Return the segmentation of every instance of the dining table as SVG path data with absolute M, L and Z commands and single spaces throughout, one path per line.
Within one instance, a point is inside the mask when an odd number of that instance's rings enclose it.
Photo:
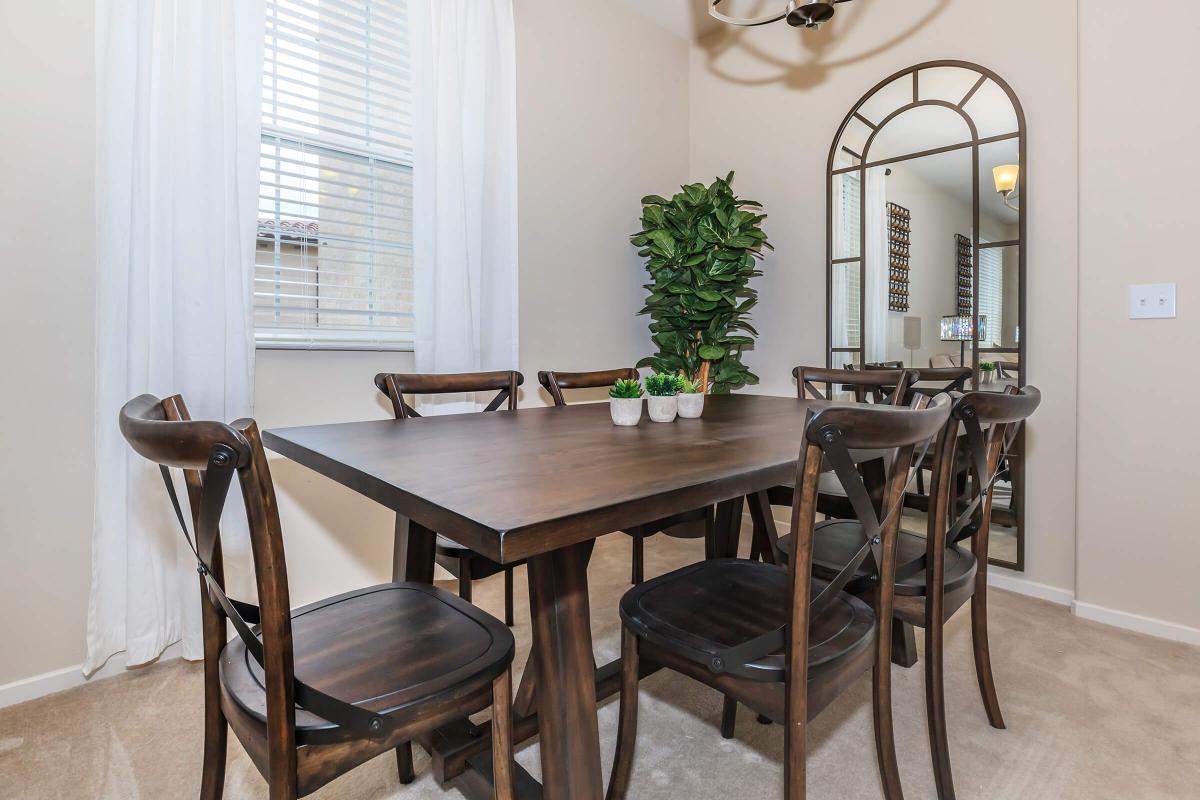
M 595 538 L 698 508 L 716 505 L 709 533 L 708 556 L 736 556 L 744 497 L 760 515 L 770 487 L 794 481 L 808 413 L 827 401 L 741 394 L 708 396 L 702 417 L 624 427 L 611 424 L 607 402 L 399 420 L 377 420 L 266 430 L 262 438 L 268 448 L 395 511 L 392 579 L 433 583 L 436 534 L 444 535 L 503 565 L 527 560 L 532 644 L 530 658 L 514 701 L 514 741 L 540 737 L 541 782 L 517 765 L 517 797 L 553 800 L 602 800 L 604 793 L 596 701 L 618 691 L 619 662 L 596 667 L 592 646 L 587 569 Z M 486 729 L 461 719 L 419 742 L 430 752 L 436 780 L 456 785 L 468 798 L 492 798 L 490 749 Z

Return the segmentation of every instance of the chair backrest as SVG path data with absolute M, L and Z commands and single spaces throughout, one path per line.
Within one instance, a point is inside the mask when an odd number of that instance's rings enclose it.
M 909 368 L 910 380 L 910 387 L 926 394 L 934 395 L 952 391 L 961 392 L 965 390 L 966 384 L 972 377 L 972 370 L 968 367 L 949 366 L 949 367 Z M 886 368 L 871 364 L 867 364 L 866 370 L 878 371 Z M 919 387 L 912 387 L 916 383 L 936 384 L 935 386 Z
M 946 354 L 935 354 L 930 357 L 929 362 L 931 368 L 949 368 L 962 365 L 956 363 L 958 359 L 952 355 Z
M 875 600 L 878 630 L 876 662 L 886 669 L 889 659 L 898 533 L 910 467 L 917 449 L 929 445 L 946 426 L 951 410 L 950 396 L 932 398 L 917 396 L 911 408 L 872 404 L 834 405 L 810 412 L 796 478 L 791 520 L 792 539 L 790 617 L 791 632 L 786 657 L 790 680 L 806 686 L 810 624 L 832 607 L 843 588 L 865 563 L 878 579 Z M 815 598 L 811 597 L 813 546 L 820 476 L 826 464 L 831 464 L 842 483 L 861 529 L 863 543 L 839 574 Z M 852 451 L 859 451 L 859 458 L 880 458 L 884 466 L 884 486 L 881 500 L 877 507 L 856 467 Z
M 793 368 L 793 375 L 797 382 L 798 395 L 800 399 L 832 399 L 837 386 L 849 387 L 857 402 L 864 403 L 869 399 L 878 404 L 900 405 L 912 380 L 912 374 L 905 370 L 864 370 L 801 366 Z M 826 383 L 826 392 L 822 393 L 817 387 L 818 383 Z
M 269 732 L 284 738 L 283 745 L 295 745 L 295 688 L 289 594 L 283 544 L 273 484 L 256 422 L 248 418 L 228 424 L 210 421 L 192 421 L 182 397 L 176 395 L 163 400 L 147 393 L 130 401 L 120 410 L 119 423 L 124 438 L 137 453 L 161 466 L 168 481 L 170 468 L 182 469 L 187 484 L 196 556 L 224 597 L 220 535 L 217 527 L 233 474 L 237 475 L 248 520 L 258 600 L 257 620 L 261 628 L 261 646 Z M 227 641 L 226 619 L 230 619 L 202 571 L 201 584 L 206 671 L 216 668 L 220 653 Z M 254 607 L 233 601 L 237 611 Z
M 538 380 L 551 396 L 556 406 L 563 406 L 567 404 L 562 391 L 568 390 L 611 387 L 619 379 L 635 380 L 639 378 L 638 371 L 632 367 L 599 371 L 577 372 L 538 371 Z
M 404 395 L 428 395 L 469 393 L 497 391 L 496 395 L 483 411 L 494 411 L 506 404 L 509 411 L 517 409 L 517 390 L 523 383 L 523 375 L 517 371 L 494 371 L 473 373 L 427 374 L 379 373 L 374 378 L 375 386 L 390 399 L 395 417 L 402 419 L 422 416 L 404 399 Z
M 1041 395 L 1037 387 L 1027 386 L 1019 390 L 1011 386 L 1005 393 L 971 392 L 955 398 L 946 430 L 940 435 L 935 454 L 931 487 L 932 505 L 929 511 L 928 553 L 940 560 L 942 548 L 969 540 L 972 551 L 981 565 L 986 564 L 994 484 L 1004 468 L 1004 462 L 1025 422 L 1040 405 Z M 964 505 L 955 494 L 954 465 L 963 459 L 970 473 L 969 494 Z M 938 569 L 935 559 L 927 557 L 927 569 Z

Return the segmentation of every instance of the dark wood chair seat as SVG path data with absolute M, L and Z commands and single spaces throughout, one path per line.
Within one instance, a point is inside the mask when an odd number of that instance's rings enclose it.
M 470 604 L 428 584 L 391 583 L 351 592 L 292 610 L 276 496 L 258 426 L 251 418 L 230 423 L 191 420 L 182 398 L 143 395 L 126 403 L 118 416 L 121 432 L 134 451 L 158 465 L 181 531 L 195 557 L 202 600 L 204 663 L 204 732 L 200 798 L 220 800 L 224 790 L 228 730 L 232 729 L 268 785 L 271 800 L 294 800 L 307 795 L 354 768 L 391 750 L 401 784 L 414 781 L 411 743 L 445 725 L 492 707 L 491 742 L 495 800 L 514 800 L 511 664 L 515 644 L 506 626 Z M 249 526 L 257 604 L 226 595 L 219 523 L 233 484 L 239 486 Z M 187 490 L 185 512 L 170 471 L 182 469 Z
M 788 617 L 789 576 L 785 567 L 745 560 L 723 559 L 699 562 L 645 582 L 626 593 L 619 604 L 622 620 L 645 643 L 688 656 L 706 671 L 711 671 L 713 659 L 730 650 L 787 625 Z M 870 668 L 876 628 L 874 611 L 864 601 L 842 592 L 832 607 L 809 627 L 809 682 L 819 679 L 825 665 L 848 670 L 848 663 L 859 659 L 862 672 Z M 781 682 L 784 665 L 782 651 L 744 664 L 724 664 L 724 670 L 746 668 L 766 681 Z M 814 579 L 810 595 L 816 598 L 828 583 Z
M 935 437 L 949 419 L 951 400 L 921 398 L 910 409 L 859 404 L 832 404 L 808 412 L 804 438 L 799 455 L 792 508 L 794 555 L 787 567 L 749 560 L 713 559 L 679 569 L 629 590 L 622 599 L 622 677 L 617 746 L 606 800 L 626 800 L 636 743 L 641 660 L 681 673 L 724 694 L 722 736 L 732 738 L 737 705 L 742 702 L 767 720 L 783 724 L 785 797 L 804 798 L 807 722 L 871 671 L 876 752 L 885 798 L 902 799 L 892 724 L 890 653 L 899 513 L 915 446 Z M 859 546 L 832 581 L 814 577 L 812 558 L 820 476 L 827 462 L 838 474 L 859 509 Z M 883 464 L 879 511 L 862 498 L 870 495 L 851 452 L 881 451 L 869 460 Z M 862 563 L 870 564 L 875 580 L 870 604 L 841 590 Z M 770 508 L 756 502 L 750 508 L 757 528 L 763 526 Z
M 459 717 L 464 697 L 478 696 L 480 708 L 489 705 L 493 680 L 511 665 L 515 644 L 511 632 L 498 620 L 448 592 L 426 584 L 394 583 L 371 587 L 330 598 L 292 611 L 294 671 L 308 686 L 381 715 L 412 716 L 416 709 L 425 720 L 439 703 Z M 235 638 L 224 648 L 221 658 L 222 696 L 260 724 L 266 722 L 265 680 L 262 668 L 250 656 L 242 640 Z M 298 744 L 332 743 L 347 738 L 347 731 L 297 706 L 295 720 Z
M 861 525 L 855 520 L 829 520 L 815 525 L 813 552 L 813 575 L 824 580 L 832 579 L 858 550 L 862 542 Z M 926 536 L 901 529 L 897 541 L 897 574 L 903 576 L 896 584 L 897 605 L 901 596 L 923 597 L 928 594 L 924 564 L 927 548 Z M 958 545 L 946 548 L 944 592 L 949 595 L 970 584 L 974 578 L 977 565 L 976 557 Z M 873 591 L 872 570 L 865 564 L 860 566 L 846 588 L 847 592 L 861 596 Z M 778 548 L 784 562 L 790 557 L 792 543 L 790 534 L 778 538 Z

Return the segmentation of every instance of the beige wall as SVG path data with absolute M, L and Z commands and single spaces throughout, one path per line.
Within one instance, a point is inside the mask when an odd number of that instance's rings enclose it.
M 6 349 L 0 407 L 3 458 L 0 463 L 0 562 L 6 574 L 0 588 L 0 641 L 21 644 L 0 649 L 0 685 L 56 670 L 70 670 L 82 661 L 90 568 L 94 254 L 93 228 L 94 114 L 92 0 L 48 0 L 0 5 L 0 23 L 20 33 L 0 53 L 0 74 L 22 78 L 0 81 L 6 123 L 0 126 L 0 218 L 10 257 L 4 272 L 11 294 L 0 324 Z M 535 387 L 538 368 L 581 369 L 631 363 L 646 352 L 646 320 L 632 316 L 640 305 L 641 268 L 626 237 L 637 225 L 641 195 L 664 191 L 685 180 L 687 171 L 687 45 L 683 40 L 647 22 L 624 5 L 573 0 L 521 0 L 516 7 L 520 152 L 521 368 L 528 377 L 523 403 L 544 402 Z M 295 604 L 389 577 L 393 518 L 385 509 L 284 460 L 273 459 Z M 410 353 L 259 351 L 254 410 L 263 427 L 387 417 L 389 412 L 370 383 L 377 371 L 412 369 Z M 231 565 L 231 581 L 244 583 L 244 569 Z
M 45 0 L 39 3 L 0 3 L 0 28 L 11 32 L 0 51 L 0 103 L 0 228 L 5 244 L 3 310 L 0 314 L 0 339 L 3 349 L 0 401 L 0 571 L 0 685 L 83 661 L 87 589 L 90 579 L 90 539 L 92 511 L 94 268 L 93 132 L 94 104 L 92 3 L 87 0 Z
M 911 3 L 856 3 L 839 6 L 837 21 L 820 31 L 801 34 L 783 24 L 743 30 L 724 29 L 701 40 L 691 53 L 691 173 L 700 177 L 737 170 L 736 190 L 766 204 L 767 230 L 777 250 L 766 262 L 755 323 L 763 336 L 748 361 L 764 381 L 758 390 L 779 395 L 794 392 L 789 370 L 796 364 L 825 362 L 825 172 L 829 145 L 844 115 L 858 98 L 891 72 L 928 60 L 959 58 L 992 68 L 1009 81 L 1022 101 L 1029 121 L 1029 326 L 1029 380 L 1044 390 L 1046 399 L 1030 432 L 1027 556 L 1029 579 L 1069 591 L 1074 585 L 1075 382 L 1077 245 L 1076 8 L 1072 1 L 1014 0 L 1004 2 L 917 0 Z
M 1195 489 L 1195 459 L 1200 443 L 1194 417 L 1199 379 L 1194 364 L 1200 341 L 1196 301 L 1200 288 L 1192 247 L 1200 205 L 1193 187 L 1200 183 L 1200 113 L 1194 105 L 1194 80 L 1200 73 L 1200 54 L 1193 41 L 1200 26 L 1200 10 L 1192 3 L 1164 3 L 1148 18 L 1116 0 L 1081 0 L 1080 191 L 1081 196 L 1079 498 L 1077 601 L 1082 605 L 1142 615 L 1200 629 L 1200 592 L 1194 571 L 1200 560 L 1200 500 Z M 1178 283 L 1178 319 L 1129 321 L 1127 288 L 1132 283 Z
M 647 277 L 627 237 L 638 228 L 642 197 L 650 193 L 669 194 L 688 179 L 688 46 L 683 40 L 650 23 L 624 4 L 575 0 L 521 0 L 515 4 L 517 30 L 520 215 L 520 362 L 527 379 L 523 402 L 550 402 L 545 392 L 534 392 L 538 369 L 583 370 L 629 366 L 649 352 L 648 318 L 633 316 L 642 305 Z

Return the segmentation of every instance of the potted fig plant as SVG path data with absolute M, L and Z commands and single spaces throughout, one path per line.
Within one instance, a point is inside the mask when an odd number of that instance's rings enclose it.
M 614 424 L 620 426 L 637 426 L 640 422 L 642 411 L 642 400 L 643 390 L 639 379 L 618 379 L 609 392 L 610 400 L 610 414 Z
M 650 276 L 645 304 L 639 313 L 650 317 L 649 329 L 656 352 L 638 362 L 637 367 L 652 367 L 656 372 L 681 374 L 698 384 L 702 393 L 724 394 L 745 385 L 758 383 L 758 378 L 742 362 L 742 348 L 752 345 L 757 334 L 748 317 L 757 302 L 757 291 L 749 283 L 760 274 L 758 263 L 770 245 L 761 225 L 765 217 L 758 202 L 737 197 L 732 188 L 733 173 L 706 186 L 700 183 L 686 185 L 669 200 L 656 194 L 642 198 L 641 230 L 631 237 Z
M 996 362 L 984 361 L 979 364 L 980 374 L 980 382 L 983 384 L 993 384 L 997 368 Z
M 646 377 L 646 391 L 649 396 L 647 403 L 650 417 L 653 422 L 673 422 L 676 417 L 678 409 L 677 398 L 679 389 L 680 377 L 669 373 L 656 373 Z
M 679 393 L 677 399 L 678 413 L 681 418 L 699 418 L 703 413 L 705 394 L 699 381 L 695 381 L 681 376 L 678 381 L 679 387 Z

